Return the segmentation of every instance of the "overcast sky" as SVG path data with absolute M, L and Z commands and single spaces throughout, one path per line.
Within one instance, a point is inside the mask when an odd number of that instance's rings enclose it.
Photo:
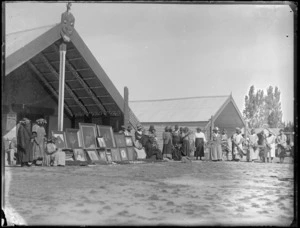
M 123 96 L 124 86 L 129 87 L 129 100 L 147 100 L 173 98 L 232 94 L 241 112 L 244 108 L 244 98 L 252 84 L 257 89 L 266 89 L 269 85 L 278 86 L 281 93 L 283 120 L 288 121 L 293 119 L 294 80 L 293 65 L 294 38 L 293 31 L 293 13 L 288 5 L 221 5 L 167 4 L 72 3 L 71 11 L 75 18 L 75 28 L 121 94 Z M 14 32 L 41 26 L 59 23 L 61 15 L 66 9 L 66 3 L 44 3 L 22 2 L 22 3 L 6 3 L 6 34 Z

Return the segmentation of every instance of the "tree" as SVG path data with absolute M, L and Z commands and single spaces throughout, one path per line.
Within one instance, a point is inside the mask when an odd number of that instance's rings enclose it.
M 244 117 L 249 124 L 249 128 L 256 128 L 261 127 L 266 124 L 271 128 L 278 127 L 282 126 L 282 115 L 280 99 L 280 92 L 277 86 L 274 91 L 272 86 L 267 87 L 267 93 L 265 96 L 263 90 L 258 90 L 255 94 L 255 89 L 253 85 L 249 89 L 248 95 L 245 96 L 245 108 L 243 112 Z

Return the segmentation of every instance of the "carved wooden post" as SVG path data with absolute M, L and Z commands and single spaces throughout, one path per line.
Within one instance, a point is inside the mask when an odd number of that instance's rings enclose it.
M 124 87 L 124 124 L 126 128 L 129 126 L 129 105 L 128 103 L 129 99 L 129 95 L 128 88 L 126 87 Z
M 63 131 L 64 110 L 64 97 L 65 79 L 65 67 L 66 49 L 66 44 L 64 43 L 63 42 L 60 46 L 60 51 L 59 49 L 60 55 L 60 62 L 59 81 L 59 92 L 58 111 L 58 131 Z
M 66 52 L 67 48 L 66 47 L 66 42 L 70 42 L 71 38 L 69 37 L 72 35 L 75 21 L 74 17 L 70 12 L 71 2 L 67 3 L 67 11 L 62 14 L 61 19 L 61 35 L 63 39 L 63 40 L 59 48 L 60 56 L 60 61 L 59 82 L 59 86 L 58 107 L 58 129 L 59 131 L 63 131 L 64 109 L 64 99 L 65 77 L 65 72 Z

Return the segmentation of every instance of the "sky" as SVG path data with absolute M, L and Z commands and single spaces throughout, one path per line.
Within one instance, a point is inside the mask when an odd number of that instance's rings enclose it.
M 293 61 L 294 47 L 294 15 L 289 5 L 263 5 L 169 4 L 100 3 L 82 3 L 74 2 L 71 7 L 71 11 L 75 18 L 75 28 L 122 96 L 124 92 L 124 85 L 129 88 L 129 100 L 150 100 L 189 97 L 227 95 L 232 94 L 235 102 L 242 113 L 244 106 L 244 101 L 251 85 L 258 89 L 265 89 L 269 86 L 278 87 L 281 92 L 281 105 L 283 113 L 283 121 L 294 121 L 294 65 Z M 61 15 L 66 9 L 66 2 L 43 3 L 35 2 L 14 2 L 5 4 L 5 24 L 6 34 L 42 26 L 59 23 Z

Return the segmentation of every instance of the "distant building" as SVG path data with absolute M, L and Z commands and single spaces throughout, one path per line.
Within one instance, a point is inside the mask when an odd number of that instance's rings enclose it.
M 133 101 L 129 102 L 131 108 L 145 129 L 148 130 L 150 125 L 154 125 L 159 141 L 160 146 L 162 146 L 162 133 L 164 130 L 165 126 L 172 126 L 179 125 L 179 127 L 185 126 L 195 132 L 197 127 L 201 127 L 204 132 L 205 132 L 208 139 L 210 138 L 211 128 L 216 126 L 221 130 L 226 129 L 229 137 L 234 133 L 236 127 L 244 128 L 246 124 L 232 96 L 209 96 L 185 98 L 155 100 Z

